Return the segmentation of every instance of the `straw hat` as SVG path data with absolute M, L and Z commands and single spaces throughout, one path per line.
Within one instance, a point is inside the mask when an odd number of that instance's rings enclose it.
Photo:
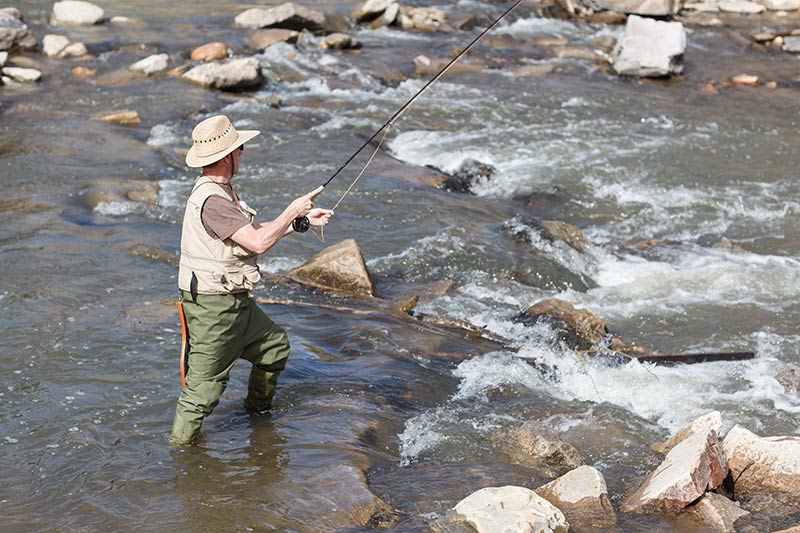
M 192 132 L 193 145 L 188 152 L 186 158 L 186 164 L 193 168 L 203 167 L 217 162 L 251 139 L 260 134 L 258 130 L 237 131 L 228 118 L 223 115 L 217 115 L 209 118 L 199 123 Z

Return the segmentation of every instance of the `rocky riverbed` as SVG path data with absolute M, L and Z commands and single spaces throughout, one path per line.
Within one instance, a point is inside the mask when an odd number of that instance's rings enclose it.
M 544 531 L 780 531 L 800 525 L 798 433 L 799 212 L 796 180 L 800 14 L 794 0 L 684 3 L 628 0 L 525 2 L 394 125 L 372 167 L 340 207 L 322 245 L 310 235 L 291 237 L 261 260 L 267 281 L 255 297 L 293 339 L 293 354 L 271 416 L 251 419 L 240 405 L 247 373 L 243 362 L 196 448 L 176 451 L 165 442 L 178 388 L 175 265 L 183 203 L 194 176 L 182 164 L 193 124 L 217 112 L 264 134 L 246 150 L 236 188 L 265 217 L 319 184 L 462 47 L 511 4 L 473 0 L 444 4 L 384 0 L 248 5 L 225 1 L 100 4 L 33 1 L 0 10 L 0 162 L 7 187 L 0 206 L 8 221 L 0 227 L 0 307 L 3 323 L 0 441 L 7 489 L 0 497 L 0 524 L 10 530 L 89 529 L 491 531 L 540 523 Z M 647 355 L 749 351 L 753 359 L 670 366 L 648 363 Z M 320 202 L 334 204 L 366 159 L 366 155 L 327 189 Z

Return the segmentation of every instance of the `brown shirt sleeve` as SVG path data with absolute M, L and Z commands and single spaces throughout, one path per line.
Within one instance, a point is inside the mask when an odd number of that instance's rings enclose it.
M 209 197 L 203 206 L 201 213 L 201 220 L 206 231 L 213 238 L 224 240 L 228 239 L 237 231 L 250 223 L 248 219 L 238 208 L 234 202 L 220 196 L 215 195 Z

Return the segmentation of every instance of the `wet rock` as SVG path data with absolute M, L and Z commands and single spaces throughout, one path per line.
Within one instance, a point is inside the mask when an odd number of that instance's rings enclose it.
M 733 242 L 727 239 L 723 239 L 712 245 L 712 248 L 725 250 L 732 253 L 743 253 L 748 251 L 740 245 Z
M 411 7 L 401 6 L 395 23 L 403 29 L 408 30 L 435 31 L 441 29 L 445 22 L 445 15 L 443 11 L 437 8 L 415 7 Z
M 627 15 L 623 13 L 610 11 L 601 11 L 587 15 L 584 17 L 587 22 L 603 24 L 625 24 L 627 21 Z
M 519 77 L 544 75 L 549 74 L 555 71 L 555 66 L 551 64 L 541 64 L 539 65 L 526 65 L 518 67 L 514 70 L 514 76 Z
M 584 462 L 579 452 L 572 445 L 561 440 L 557 432 L 550 428 L 534 421 L 527 421 L 518 428 L 508 431 L 503 431 L 493 435 L 492 440 L 499 443 L 504 452 L 510 456 L 516 463 L 533 467 L 542 465 L 551 467 L 550 472 L 562 472 L 582 466 Z
M 114 25 L 127 26 L 135 25 L 139 23 L 139 21 L 135 19 L 129 17 L 123 16 L 115 16 L 110 19 L 110 23 Z
M 735 533 L 736 531 L 734 524 L 738 519 L 750 514 L 749 512 L 742 509 L 727 498 L 723 496 L 712 492 L 708 492 L 695 504 L 685 510 L 685 515 L 693 520 L 702 524 L 702 529 L 722 533 Z
M 718 435 L 722 428 L 722 417 L 720 411 L 713 411 L 693 420 L 689 425 L 680 430 L 664 443 L 654 444 L 650 447 L 659 454 L 666 454 L 678 444 L 687 438 L 699 432 L 707 432 L 712 430 Z
M 724 0 L 719 3 L 719 10 L 725 12 L 743 14 L 755 14 L 762 13 L 765 9 L 764 5 L 758 3 L 745 0 Z
M 314 522 L 320 526 L 320 530 L 334 530 L 339 531 L 349 529 L 354 525 L 364 528 L 377 521 L 379 516 L 392 513 L 391 507 L 369 490 L 364 471 L 352 465 L 341 464 L 318 469 L 311 479 L 304 480 L 304 485 L 320 488 L 315 492 L 317 496 L 308 496 L 313 500 L 304 502 L 315 515 Z M 348 490 L 340 490 L 345 486 Z
M 113 112 L 97 114 L 95 118 L 108 123 L 124 125 L 136 125 L 141 123 L 141 120 L 137 112 L 132 110 L 121 110 Z
M 377 18 L 384 13 L 389 6 L 396 4 L 396 0 L 368 0 L 360 9 L 352 14 L 357 23 L 362 23 L 369 22 Z
M 31 49 L 36 48 L 36 40 L 30 32 L 28 26 L 13 15 L 6 12 L 7 13 L 0 13 L 0 51 L 14 49 L 12 48 Z
M 448 176 L 441 185 L 442 189 L 452 192 L 464 193 L 469 192 L 474 185 L 480 181 L 487 180 L 491 178 L 495 171 L 494 167 L 488 164 L 472 159 L 467 159 L 462 164 L 453 174 Z
M 454 508 L 455 512 L 480 533 L 508 532 L 567 533 L 569 526 L 562 512 L 531 490 L 523 487 L 505 486 L 484 488 L 461 500 Z
M 12 16 L 18 20 L 23 21 L 23 14 L 18 8 L 14 7 L 5 7 L 0 9 L 0 15 L 7 14 Z
M 571 525 L 575 526 L 583 522 L 591 522 L 594 527 L 598 526 L 600 522 L 606 522 L 609 526 L 617 520 L 609 498 L 606 484 L 601 472 L 590 466 L 579 466 L 562 476 L 536 489 L 535 492 L 563 512 Z
M 53 9 L 51 17 L 51 23 L 55 25 L 93 25 L 101 23 L 104 17 L 104 10 L 96 5 L 85 1 L 77 0 L 64 0 L 53 5 Z
M 426 76 L 438 73 L 441 69 L 446 64 L 446 60 L 432 59 L 425 55 L 418 55 L 413 58 L 414 72 L 414 76 Z M 458 74 L 480 72 L 484 69 L 482 66 L 469 63 L 459 62 L 454 64 L 448 72 L 452 74 Z
M 617 74 L 628 76 L 649 77 L 662 77 L 681 73 L 683 69 L 683 56 L 686 46 L 686 34 L 682 24 L 678 22 L 666 22 L 643 18 L 635 15 L 628 16 L 624 34 L 615 48 L 613 54 L 613 68 Z
M 290 279 L 306 285 L 364 296 L 373 296 L 375 292 L 374 285 L 359 248 L 353 239 L 349 239 L 324 249 L 313 256 L 305 263 L 291 271 L 288 275 Z
M 21 83 L 33 83 L 40 82 L 42 78 L 42 72 L 36 69 L 16 67 L 4 67 L 2 70 L 3 75 L 13 81 Z
M 166 53 L 150 55 L 149 56 L 135 63 L 129 67 L 129 70 L 143 74 L 147 76 L 153 75 L 167 70 L 169 63 L 169 57 Z
M 712 83 L 707 83 L 700 89 L 700 93 L 705 95 L 708 96 L 716 96 L 720 93 L 719 92 L 714 86 Z
M 400 11 L 400 5 L 396 3 L 391 3 L 381 15 L 372 21 L 370 25 L 372 29 L 376 29 L 391 25 L 396 21 Z
M 256 29 L 274 27 L 301 31 L 305 29 L 314 32 L 326 30 L 326 18 L 324 13 L 288 2 L 272 8 L 251 8 L 240 14 L 235 19 L 235 25 L 242 27 Z
M 800 0 L 759 0 L 768 10 L 777 11 L 794 11 L 800 9 Z
M 73 76 L 77 78 L 84 79 L 90 78 L 96 75 L 96 69 L 86 67 L 82 66 L 75 66 L 71 71 Z
M 795 53 L 800 53 L 800 36 L 787 36 L 783 38 L 782 50 L 786 52 Z
M 730 81 L 733 85 L 740 86 L 753 87 L 757 85 L 759 81 L 758 75 L 756 76 L 745 74 L 740 74 L 732 77 Z
M 734 482 L 734 490 L 737 497 L 742 495 L 774 491 L 800 495 L 800 436 L 760 437 L 737 424 L 728 433 L 723 442 L 724 450 L 728 457 L 730 472 Z
M 682 1 L 666 0 L 597 0 L 597 6 L 606 10 L 631 14 L 653 16 L 665 16 L 677 14 L 682 6 Z
M 558 58 L 563 59 L 576 59 L 594 61 L 598 59 L 599 55 L 589 48 L 581 47 L 562 47 L 553 49 L 553 55 Z
M 338 32 L 327 35 L 322 41 L 321 44 L 321 48 L 336 49 L 359 49 L 362 45 L 358 39 L 347 34 Z
M 260 30 L 250 35 L 247 39 L 248 44 L 255 49 L 262 50 L 273 44 L 280 42 L 287 42 L 292 43 L 296 41 L 300 33 L 297 31 L 277 28 Z
M 70 58 L 83 57 L 88 55 L 88 50 L 84 43 L 78 42 L 69 44 L 62 52 L 61 57 L 66 58 Z
M 88 51 L 86 47 L 83 43 L 71 43 L 67 37 L 60 35 L 49 34 L 43 38 L 43 52 L 45 56 L 52 58 L 57 58 L 80 57 L 87 55 Z
M 657 469 L 647 477 L 636 492 L 626 499 L 621 508 L 625 512 L 643 512 L 676 511 L 681 509 L 696 500 L 706 492 L 720 486 L 728 471 L 725 454 L 713 430 L 697 433 L 685 439 L 671 450 Z
M 209 88 L 231 91 L 236 91 L 256 88 L 262 85 L 264 80 L 258 60 L 254 58 L 243 58 L 228 61 L 207 63 L 193 68 L 184 74 L 183 78 Z
M 544 238 L 552 242 L 557 241 L 562 241 L 580 253 L 586 253 L 588 241 L 580 229 L 565 222 L 554 220 L 538 220 L 533 223 Z
M 227 45 L 222 42 L 211 42 L 196 48 L 191 52 L 191 60 L 201 62 L 214 61 L 227 58 L 229 55 L 229 50 Z
M 518 319 L 523 323 L 531 325 L 541 320 L 550 324 L 565 333 L 562 340 L 571 346 L 583 349 L 588 349 L 601 343 L 608 332 L 604 321 L 585 309 L 577 309 L 569 302 L 553 298 L 548 298 L 536 303 L 525 311 Z
M 84 194 L 85 205 L 90 209 L 94 210 L 103 204 L 107 204 L 131 202 L 138 202 L 150 205 L 156 205 L 160 188 L 157 182 L 138 180 L 106 180 L 101 183 L 96 183 L 91 189 L 87 190 Z

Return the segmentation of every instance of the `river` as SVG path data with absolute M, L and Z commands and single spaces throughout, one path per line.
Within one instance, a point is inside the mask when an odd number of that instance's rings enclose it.
M 181 163 L 194 123 L 223 112 L 239 127 L 263 130 L 244 154 L 236 190 L 264 217 L 274 216 L 295 197 L 316 187 L 427 80 L 413 75 L 413 56 L 448 57 L 478 31 L 413 33 L 392 29 L 354 29 L 364 46 L 360 52 L 329 51 L 278 44 L 258 55 L 269 81 L 255 93 L 229 94 L 209 91 L 170 76 L 136 77 L 126 67 L 153 52 L 168 52 L 173 66 L 186 62 L 188 50 L 208 41 L 225 40 L 238 55 L 253 55 L 232 18 L 249 6 L 230 1 L 138 2 L 103 5 L 107 15 L 135 17 L 139 25 L 57 29 L 88 46 L 95 60 L 54 60 L 26 51 L 46 76 L 37 87 L 0 87 L 0 170 L 5 184 L 0 229 L 0 403 L 0 522 L 5 530 L 284 531 L 363 530 L 330 510 L 363 471 L 368 488 L 393 509 L 389 531 L 425 531 L 465 496 L 484 486 L 543 484 L 551 475 L 515 464 L 492 443 L 492 435 L 532 419 L 554 428 L 604 475 L 616 507 L 633 479 L 654 469 L 660 459 L 648 448 L 700 414 L 719 409 L 727 429 L 738 423 L 763 436 L 797 434 L 800 400 L 775 379 L 786 365 L 800 365 L 800 238 L 800 185 L 794 174 L 800 155 L 796 58 L 743 47 L 728 28 L 689 27 L 685 75 L 665 81 L 622 80 L 594 61 L 554 57 L 533 39 L 560 38 L 591 48 L 598 37 L 620 36 L 622 28 L 537 17 L 532 8 L 521 8 L 469 60 L 555 65 L 552 75 L 515 76 L 505 67 L 447 75 L 391 129 L 386 148 L 340 207 L 325 233 L 328 244 L 355 238 L 384 300 L 399 300 L 450 280 L 450 291 L 421 299 L 419 311 L 484 327 L 524 346 L 519 353 L 385 314 L 354 314 L 321 307 L 269 305 L 264 310 L 288 331 L 294 348 L 270 417 L 250 418 L 242 407 L 248 369 L 242 362 L 196 447 L 177 451 L 166 442 L 179 386 L 176 267 L 132 252 L 138 245 L 177 254 L 183 205 L 195 175 Z M 666 367 L 590 359 L 563 346 L 546 326 L 527 328 L 513 318 L 546 296 L 564 299 L 600 315 L 617 335 L 664 353 L 754 350 L 755 360 Z M 426 164 L 451 172 L 469 157 L 491 164 L 497 171 L 470 194 L 449 193 L 415 182 Z M 260 260 L 263 271 L 274 275 L 300 264 L 324 246 L 309 235 L 288 237 Z M 533 219 L 561 219 L 582 228 L 591 243 L 586 254 L 537 237 Z M 343 306 L 361 305 L 342 296 L 304 289 L 274 277 L 256 295 Z M 702 86 L 745 71 L 779 82 L 777 89 L 722 87 L 716 97 L 701 94 Z M 50 1 L 17 2 L 38 40 L 49 32 Z M 664 517 L 619 514 L 619 531 L 681 530 Z M 452 19 L 464 13 L 499 15 L 501 5 L 467 0 L 441 6 Z M 90 119 L 98 110 L 137 109 L 143 123 L 123 127 Z M 796 23 L 765 14 L 758 21 L 730 14 L 723 18 L 737 32 Z M 129 201 L 117 192 L 131 182 L 159 185 L 155 204 Z M 332 205 L 356 174 L 358 164 L 332 183 L 317 205 Z M 358 1 L 319 2 L 325 11 L 345 15 L 359 6 Z M 77 63 L 98 69 L 96 77 L 81 81 L 69 73 Z M 710 246 L 723 238 L 743 246 L 741 254 Z M 554 370 L 544 373 L 522 360 L 530 357 Z M 793 524 L 754 521 L 760 531 Z M 643 251 L 629 244 L 651 239 L 659 242 Z

